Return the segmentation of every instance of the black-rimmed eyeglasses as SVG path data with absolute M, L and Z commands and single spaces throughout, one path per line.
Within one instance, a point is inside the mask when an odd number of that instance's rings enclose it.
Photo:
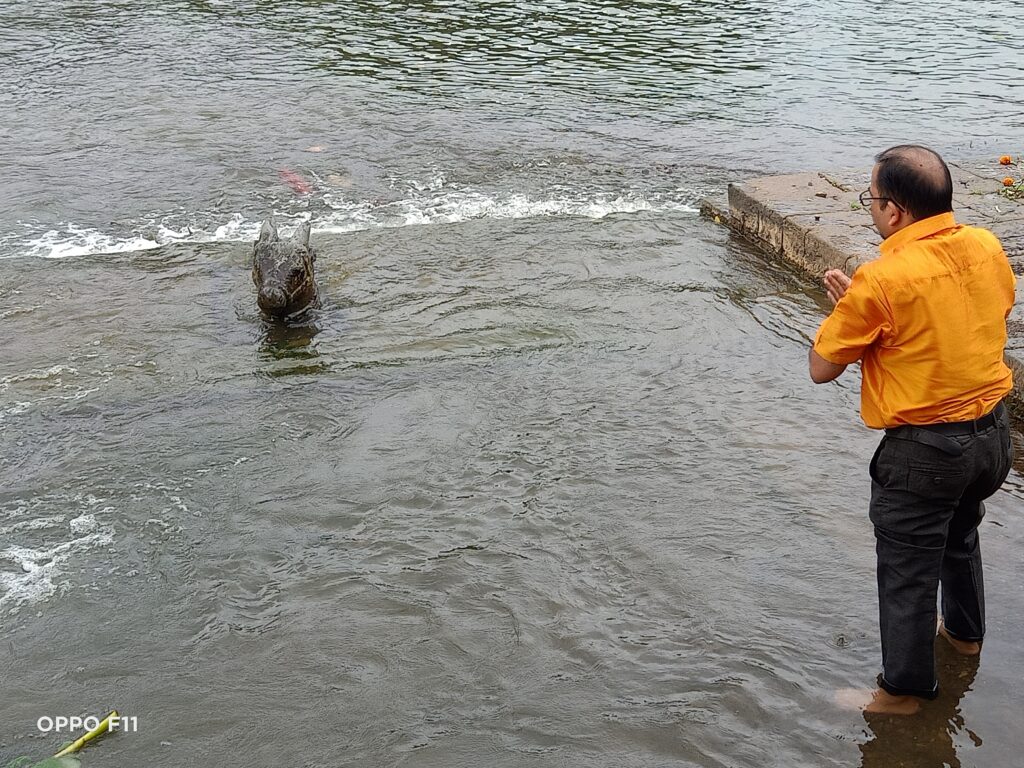
M 890 201 L 893 205 L 902 210 L 904 208 L 890 197 L 880 196 L 870 196 L 870 189 L 861 192 L 858 199 L 861 206 L 866 209 L 870 207 L 871 202 L 875 200 L 882 201 Z

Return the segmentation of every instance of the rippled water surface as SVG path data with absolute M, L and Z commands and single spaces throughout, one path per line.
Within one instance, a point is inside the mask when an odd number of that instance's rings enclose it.
M 301 3 L 294 2 L 6 3 L 1 6 L 0 247 L 0 670 L 0 766 L 16 754 L 51 755 L 63 738 L 36 730 L 38 717 L 118 711 L 139 718 L 139 732 L 114 735 L 84 752 L 83 766 L 894 766 L 1012 766 L 1023 747 L 1016 713 L 1024 654 L 1022 476 L 1015 472 L 990 504 L 984 530 L 990 627 L 981 663 L 939 655 L 942 697 L 911 721 L 866 720 L 832 705 L 836 688 L 871 685 L 879 660 L 866 464 L 878 437 L 859 425 L 857 379 L 816 388 L 806 379 L 806 346 L 826 307 L 814 283 L 766 262 L 694 210 L 700 198 L 748 175 L 868 164 L 877 149 L 904 140 L 926 141 L 951 157 L 1019 151 L 1024 144 L 1017 3 L 873 5 L 824 2 Z M 248 269 L 257 225 L 272 213 L 284 228 L 311 219 L 323 306 L 307 324 L 272 328 L 257 315 Z

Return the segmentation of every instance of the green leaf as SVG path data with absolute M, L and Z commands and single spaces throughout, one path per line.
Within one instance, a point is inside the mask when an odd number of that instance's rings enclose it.
M 49 758 L 37 763 L 33 763 L 31 758 L 22 756 L 7 765 L 6 768 L 80 768 L 80 762 L 76 759 L 71 757 L 55 758 Z

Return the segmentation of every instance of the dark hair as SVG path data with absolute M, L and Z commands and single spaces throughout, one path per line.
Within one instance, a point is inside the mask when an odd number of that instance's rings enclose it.
M 888 197 L 918 220 L 952 211 L 952 179 L 947 165 L 935 151 L 919 145 L 898 145 L 885 150 L 876 156 L 877 169 L 876 182 L 879 196 Z

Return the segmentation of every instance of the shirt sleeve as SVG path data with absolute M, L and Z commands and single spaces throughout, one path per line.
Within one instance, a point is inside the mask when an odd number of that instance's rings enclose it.
M 861 359 L 866 349 L 878 340 L 892 333 L 891 311 L 879 285 L 862 268 L 855 273 L 850 285 L 829 316 L 822 323 L 816 335 L 813 349 L 824 359 L 835 364 L 846 365 Z

